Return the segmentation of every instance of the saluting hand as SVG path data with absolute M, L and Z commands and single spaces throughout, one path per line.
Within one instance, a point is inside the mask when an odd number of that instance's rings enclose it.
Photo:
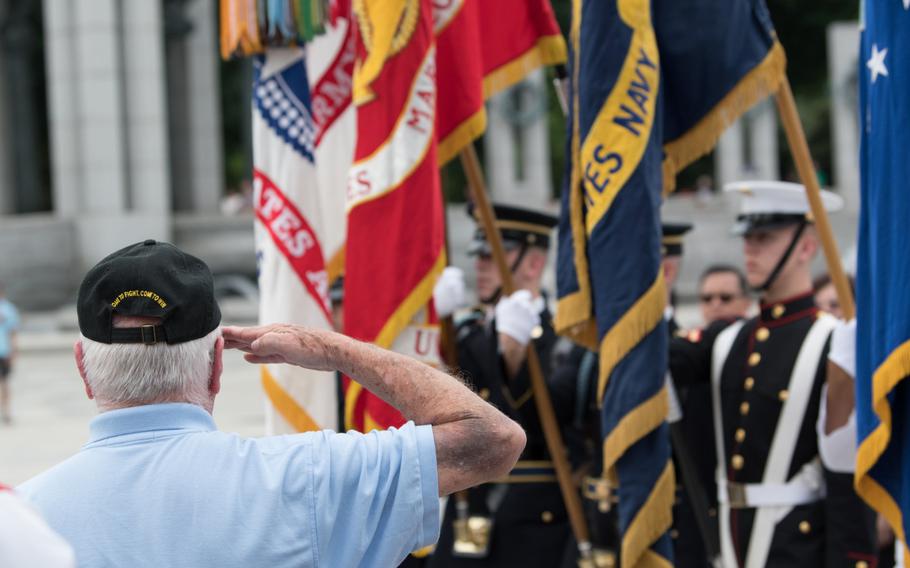
M 222 328 L 226 348 L 237 349 L 246 353 L 244 357 L 249 363 L 266 364 L 286 363 L 315 370 L 332 371 L 336 370 L 332 347 L 337 334 L 328 331 L 287 324 L 272 324 L 264 326 L 248 327 L 227 326 Z

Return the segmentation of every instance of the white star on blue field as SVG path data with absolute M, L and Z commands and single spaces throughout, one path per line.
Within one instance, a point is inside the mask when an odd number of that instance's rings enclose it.
M 879 50 L 877 44 L 873 44 L 871 57 L 866 64 L 871 73 L 871 82 L 874 84 L 879 75 L 888 76 L 888 71 L 885 65 L 885 59 L 887 55 L 888 49 L 886 48 Z M 905 4 L 910 2 L 910 0 L 904 0 Z

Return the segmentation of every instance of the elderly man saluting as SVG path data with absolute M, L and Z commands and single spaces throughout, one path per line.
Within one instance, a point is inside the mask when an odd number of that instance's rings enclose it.
M 256 566 L 388 567 L 396 565 L 411 551 L 435 542 L 439 531 L 439 496 L 506 475 L 515 463 L 526 441 L 522 429 L 455 379 L 409 358 L 330 332 L 285 325 L 220 329 L 220 311 L 214 299 L 211 272 L 203 262 L 166 243 L 147 240 L 113 253 L 89 271 L 79 290 L 78 313 L 82 336 L 75 346 L 75 358 L 88 397 L 95 400 L 101 413 L 90 423 L 90 439 L 79 453 L 18 488 L 75 549 L 79 567 Z M 284 363 L 345 373 L 399 409 L 409 422 L 400 428 L 366 434 L 324 431 L 252 440 L 218 431 L 210 414 L 221 385 L 222 349 L 242 349 L 250 363 Z

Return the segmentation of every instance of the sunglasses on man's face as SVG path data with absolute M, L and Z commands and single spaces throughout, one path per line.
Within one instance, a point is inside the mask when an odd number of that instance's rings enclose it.
M 700 294 L 700 301 L 703 303 L 711 303 L 716 297 L 721 303 L 726 304 L 732 301 L 736 296 L 732 294 L 728 293 L 717 293 L 715 294 L 710 293 L 706 294 Z

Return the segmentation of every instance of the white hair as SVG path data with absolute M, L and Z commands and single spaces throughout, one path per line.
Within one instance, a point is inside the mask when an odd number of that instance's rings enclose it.
M 91 388 L 99 407 L 106 409 L 162 402 L 186 402 L 203 406 L 210 400 L 209 385 L 214 357 L 214 347 L 222 332 L 219 327 L 202 338 L 178 344 L 157 343 L 153 345 L 137 344 L 108 344 L 97 342 L 82 336 L 83 362 L 86 380 Z

